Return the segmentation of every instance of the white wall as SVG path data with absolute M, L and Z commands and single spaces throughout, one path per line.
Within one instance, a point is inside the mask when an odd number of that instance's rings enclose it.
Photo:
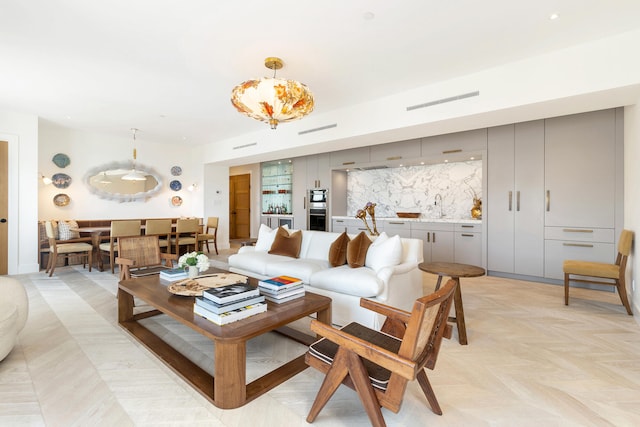
M 640 161 L 640 107 L 636 105 L 625 108 L 624 161 L 625 178 L 624 187 L 624 228 L 629 229 L 635 232 L 634 249 L 628 263 L 628 286 L 631 291 L 631 302 L 636 321 L 640 324 L 640 293 L 638 272 L 640 272 L 640 256 L 638 256 L 640 233 L 640 184 L 640 169 L 638 165 Z
M 8 194 L 9 198 L 8 215 L 8 271 L 9 275 L 28 273 L 38 270 L 37 223 L 38 212 L 37 193 L 38 130 L 38 120 L 37 116 L 0 111 L 0 140 L 8 141 L 9 145 L 8 149 L 9 161 L 8 167 L 9 177 Z
M 102 199 L 90 192 L 83 179 L 90 169 L 113 162 L 127 161 L 132 160 L 133 136 L 118 138 L 66 128 L 46 122 L 40 124 L 38 172 L 50 177 L 56 173 L 65 173 L 73 179 L 69 188 L 60 189 L 51 184 L 45 186 L 40 179 L 38 183 L 39 197 L 39 219 L 99 219 L 122 218 L 147 218 L 193 216 L 203 217 L 203 197 L 202 193 L 203 169 L 198 150 L 179 142 L 169 145 L 156 143 L 145 139 L 143 130 L 136 135 L 137 163 L 152 168 L 159 174 L 162 184 L 162 190 L 146 201 L 124 202 Z M 65 153 L 71 160 L 69 167 L 60 168 L 53 163 L 52 158 L 56 153 Z M 60 193 L 67 194 L 72 199 L 68 206 L 60 207 L 53 204 L 53 197 Z M 183 188 L 179 191 L 170 190 L 169 183 L 173 180 L 180 180 Z M 171 198 L 177 195 L 184 199 L 181 206 L 172 206 Z M 183 173 L 179 176 L 172 176 L 171 171 L 172 166 L 180 166 Z M 198 183 L 197 189 L 192 192 L 187 190 L 188 185 Z

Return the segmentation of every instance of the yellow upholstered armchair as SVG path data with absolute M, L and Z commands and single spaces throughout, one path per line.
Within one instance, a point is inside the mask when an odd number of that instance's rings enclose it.
M 627 294 L 625 280 L 626 268 L 627 260 L 631 250 L 634 235 L 632 231 L 627 230 L 623 230 L 620 236 L 618 247 L 618 252 L 615 263 L 613 264 L 575 260 L 565 260 L 563 264 L 564 277 L 565 305 L 568 305 L 569 299 L 569 292 L 570 282 L 591 283 L 601 285 L 613 286 L 617 288 L 620 299 L 628 314 L 632 316 L 632 312 Z

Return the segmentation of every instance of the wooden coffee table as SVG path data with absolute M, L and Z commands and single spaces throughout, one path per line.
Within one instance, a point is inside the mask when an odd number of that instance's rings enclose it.
M 144 277 L 121 281 L 118 290 L 118 318 L 120 325 L 128 331 L 158 357 L 217 407 L 226 409 L 240 407 L 261 395 L 307 368 L 303 354 L 246 385 L 246 344 L 248 340 L 271 331 L 278 332 L 306 345 L 310 344 L 318 338 L 285 326 L 294 321 L 315 313 L 320 322 L 331 324 L 331 298 L 307 292 L 304 297 L 281 304 L 268 303 L 268 311 L 230 324 L 219 326 L 193 313 L 194 297 L 177 296 L 170 293 L 165 285 L 160 282 L 158 275 Z M 209 374 L 137 321 L 159 314 L 165 314 L 212 340 L 214 344 L 214 376 Z M 134 297 L 141 299 L 156 310 L 134 314 Z M 251 278 L 250 283 L 257 287 L 257 280 Z M 211 269 L 207 272 L 222 272 L 222 270 Z

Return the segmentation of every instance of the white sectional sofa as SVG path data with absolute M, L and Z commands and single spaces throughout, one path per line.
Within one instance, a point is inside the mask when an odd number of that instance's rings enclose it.
M 273 254 L 269 254 L 277 229 L 273 230 L 262 224 L 255 246 L 241 247 L 238 253 L 229 257 L 230 271 L 260 279 L 283 275 L 287 275 L 303 279 L 306 291 L 330 297 L 332 301 L 332 319 L 334 324 L 342 326 L 354 321 L 373 328 L 379 328 L 384 320 L 383 317 L 360 307 L 359 303 L 361 296 L 395 307 L 410 311 L 415 300 L 422 295 L 422 277 L 417 265 L 423 261 L 422 246 L 421 240 L 383 234 L 375 239 L 367 251 L 365 266 L 354 269 L 347 264 L 331 268 L 329 261 L 330 245 L 339 237 L 341 233 L 302 230 L 302 241 L 298 258 Z

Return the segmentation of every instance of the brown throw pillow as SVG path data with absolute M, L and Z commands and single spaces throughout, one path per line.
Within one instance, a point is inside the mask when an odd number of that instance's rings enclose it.
M 299 230 L 291 234 L 283 227 L 279 227 L 277 231 L 271 248 L 268 252 L 270 254 L 280 255 L 298 258 L 300 253 L 302 238 L 302 232 Z
M 329 252 L 328 260 L 331 267 L 335 267 L 343 265 L 347 262 L 346 253 L 347 255 L 347 246 L 350 240 L 346 232 L 343 232 L 337 237 L 335 241 L 331 244 Z
M 367 251 L 372 242 L 367 236 L 364 232 L 360 232 L 356 237 L 348 242 L 347 247 L 347 251 L 346 255 L 347 263 L 350 267 L 354 268 L 363 267 L 365 263 Z

